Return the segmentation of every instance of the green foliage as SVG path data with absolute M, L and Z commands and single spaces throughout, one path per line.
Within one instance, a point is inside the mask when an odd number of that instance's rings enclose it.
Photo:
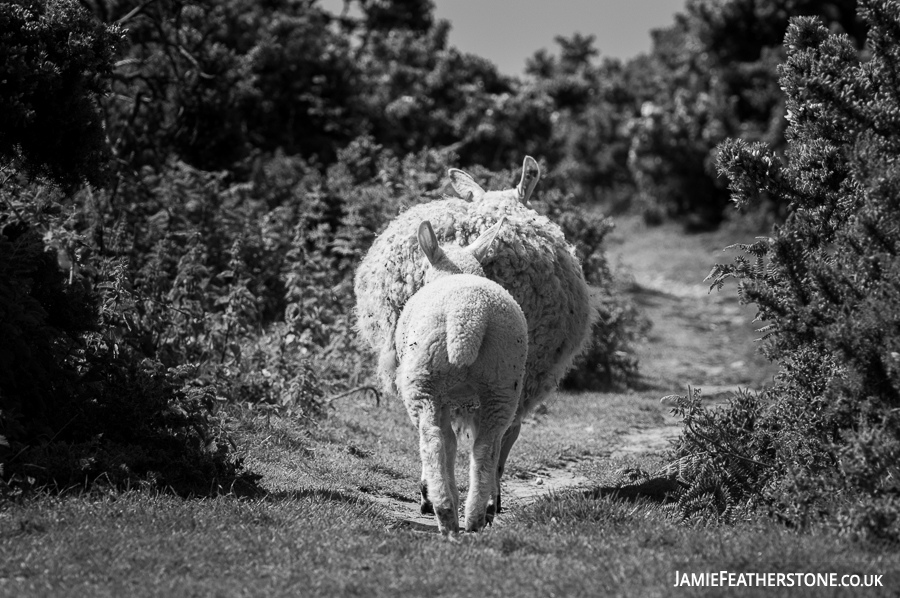
M 675 448 L 675 460 L 666 467 L 664 473 L 685 485 L 672 509 L 683 521 L 695 517 L 712 517 L 727 523 L 733 523 L 737 512 L 744 502 L 758 500 L 758 493 L 770 478 L 772 465 L 760 460 L 771 456 L 762 448 L 759 436 L 769 433 L 776 435 L 777 431 L 766 427 L 769 422 L 761 421 L 760 398 L 744 390 L 732 396 L 727 406 L 709 409 L 702 406 L 700 389 L 689 390 L 689 395 L 664 397 L 663 402 L 673 405 L 672 414 L 682 420 L 683 431 Z
M 434 5 L 431 0 L 356 0 L 365 16 L 365 23 L 367 30 L 375 32 L 384 32 L 399 29 L 407 29 L 413 31 L 427 31 L 433 24 L 433 15 Z
M 558 58 L 543 50 L 536 52 L 526 63 L 526 72 L 531 78 L 529 88 L 532 93 L 547 98 L 547 109 L 552 111 L 552 128 L 540 153 L 554 165 L 552 173 L 569 182 L 577 203 L 605 201 L 615 204 L 621 195 L 631 192 L 631 178 L 627 166 L 629 144 L 627 126 L 640 102 L 629 81 L 630 72 L 619 61 L 607 59 L 596 65 L 594 60 L 599 54 L 593 37 L 576 34 L 570 38 L 558 36 L 554 39 L 561 49 Z
M 361 57 L 371 126 L 368 131 L 383 145 L 399 155 L 429 147 L 445 147 L 457 154 L 461 165 L 481 165 L 493 170 L 500 170 L 521 161 L 523 154 L 542 155 L 548 154 L 547 139 L 551 136 L 550 101 L 546 96 L 500 74 L 494 65 L 482 58 L 461 53 L 448 45 L 449 23 L 442 21 L 424 34 L 413 31 L 395 31 L 388 35 L 376 35 L 369 38 Z
M 603 203 L 609 210 L 623 210 L 632 205 L 643 211 L 648 222 L 660 222 L 664 218 L 679 218 L 690 231 L 714 227 L 722 221 L 729 197 L 725 181 L 716 177 L 717 144 L 730 137 L 769 143 L 776 151 L 784 150 L 785 108 L 775 69 L 784 56 L 781 44 L 790 16 L 815 14 L 826 18 L 831 27 L 849 33 L 858 47 L 866 37 L 866 25 L 854 17 L 855 0 L 829 2 L 774 0 L 690 0 L 671 26 L 653 31 L 652 51 L 625 62 L 609 59 L 599 60 L 592 36 L 556 37 L 558 56 L 541 49 L 527 61 L 524 85 L 517 90 L 520 97 L 529 94 L 546 105 L 552 123 L 541 151 L 555 172 L 571 181 L 577 201 Z M 778 205 L 768 204 L 768 210 L 778 213 Z
M 832 34 L 813 18 L 795 19 L 786 35 L 787 60 L 780 69 L 790 123 L 785 163 L 763 145 L 730 140 L 720 148 L 720 168 L 729 178 L 734 201 L 744 205 L 766 192 L 787 207 L 788 218 L 765 239 L 741 246 L 748 254 L 731 265 L 718 265 L 709 276 L 718 288 L 729 278 L 737 278 L 741 300 L 756 304 L 768 338 L 765 350 L 782 365 L 775 385 L 751 401 L 739 400 L 728 414 L 711 415 L 701 427 L 737 456 L 769 464 L 762 477 L 744 476 L 749 485 L 742 493 L 759 493 L 775 512 L 793 524 L 803 525 L 820 515 L 849 533 L 896 539 L 899 489 L 895 461 L 900 439 L 900 323 L 900 273 L 897 256 L 900 251 L 900 170 L 896 164 L 900 141 L 900 101 L 895 80 L 900 61 L 900 5 L 890 0 L 861 1 L 861 14 L 870 28 L 870 59 L 861 62 L 850 37 Z M 705 450 L 699 441 L 686 439 L 681 450 L 692 455 Z M 734 470 L 723 462 L 719 471 Z
M 16 0 L 0 5 L 0 107 L 0 158 L 14 161 L 31 175 L 43 175 L 71 189 L 83 181 L 94 183 L 101 181 L 109 157 L 98 108 L 98 100 L 107 90 L 113 57 L 120 41 L 120 31 L 114 26 L 103 26 L 74 0 L 56 0 L 45 2 L 34 0 Z
M 156 361 L 144 360 L 117 345 L 115 328 L 109 326 L 105 313 L 111 309 L 105 293 L 98 295 L 87 278 L 78 273 L 64 246 L 50 253 L 37 231 L 44 225 L 54 226 L 60 206 L 29 192 L 29 188 L 11 184 L 2 191 L 3 202 L 17 211 L 0 211 L 0 328 L 4 339 L 0 353 L 0 422 L 2 477 L 7 486 L 54 485 L 59 488 L 90 485 L 100 478 L 113 485 L 146 484 L 189 492 L 219 491 L 244 478 L 220 421 L 213 413 L 214 391 L 196 382 L 191 366 L 167 368 Z M 69 261 L 68 277 L 59 267 L 59 263 Z M 117 285 L 117 270 L 107 286 Z
M 27 223 L 6 221 L 0 239 L 0 296 L 2 300 L 2 319 L 0 323 L 4 341 L 0 351 L 0 383 L 3 399 L 3 424 L 15 428 L 3 430 L 7 441 L 14 441 L 21 437 L 51 436 L 64 423 L 48 419 L 57 415 L 59 395 L 65 396 L 72 379 L 65 365 L 68 355 L 77 345 L 79 335 L 93 328 L 93 306 L 83 285 L 66 285 L 53 256 L 45 252 L 41 238 Z
M 358 136 L 371 135 L 398 156 L 436 146 L 454 149 L 464 164 L 481 164 L 497 169 L 520 160 L 524 153 L 539 154 L 551 128 L 547 99 L 521 89 L 517 82 L 501 75 L 494 65 L 479 57 L 463 54 L 448 45 L 449 22 L 435 21 L 431 2 L 359 2 L 362 17 L 334 16 L 313 2 L 272 2 L 185 0 L 162 3 L 122 3 L 109 10 L 97 8 L 97 13 L 107 20 L 126 19 L 129 46 L 114 75 L 112 96 L 106 103 L 108 129 L 123 171 L 146 165 L 160 170 L 172 156 L 201 170 L 228 169 L 245 179 L 261 157 L 279 151 L 327 166 L 336 162 L 338 152 Z
M 716 179 L 717 145 L 728 138 L 739 138 L 749 142 L 766 142 L 776 153 L 784 149 L 785 109 L 775 67 L 784 58 L 781 44 L 790 17 L 800 15 L 822 15 L 833 28 L 853 34 L 856 46 L 865 38 L 865 26 L 854 17 L 855 1 L 827 2 L 772 0 L 690 0 L 673 26 L 653 32 L 654 45 L 649 60 L 636 60 L 628 67 L 649 72 L 643 77 L 651 81 L 642 99 L 641 113 L 631 122 L 629 166 L 639 193 L 639 200 L 650 213 L 684 218 L 690 228 L 704 228 L 718 224 L 729 201 L 724 181 Z
M 744 0 L 690 0 L 672 26 L 652 32 L 652 51 L 623 63 L 612 59 L 599 60 L 592 36 L 557 37 L 558 56 L 541 49 L 527 63 L 524 90 L 543 98 L 552 112 L 552 126 L 543 150 L 554 171 L 570 180 L 577 200 L 601 203 L 616 211 L 636 204 L 650 222 L 675 217 L 694 230 L 718 225 L 729 202 L 725 181 L 716 178 L 716 146 L 729 137 L 768 142 L 778 149 L 784 149 L 784 103 L 775 68 L 784 55 L 780 45 L 790 16 L 812 14 L 825 15 L 834 27 L 851 32 L 857 41 L 865 38 L 865 27 L 854 18 L 852 1 L 828 3 Z
M 203 170 L 231 168 L 251 161 L 256 152 L 283 148 L 290 153 L 333 159 L 335 149 L 361 132 L 358 70 L 353 66 L 348 39 L 335 30 L 327 13 L 309 3 L 275 2 L 264 6 L 244 0 L 213 2 L 203 0 L 140 4 L 124 2 L 103 13 L 108 20 L 126 19 L 129 45 L 113 77 L 114 94 L 107 103 L 107 123 L 115 154 L 126 171 L 145 165 L 160 168 L 173 156 Z
M 661 211 L 665 217 L 693 216 L 692 226 L 699 228 L 719 224 L 728 197 L 723 188 L 710 173 L 713 152 L 716 142 L 724 137 L 727 102 L 723 96 L 682 84 L 673 84 L 676 90 L 664 103 L 658 104 L 648 101 L 643 105 L 640 118 L 633 120 L 629 163 L 639 195 L 638 201 L 646 212 Z

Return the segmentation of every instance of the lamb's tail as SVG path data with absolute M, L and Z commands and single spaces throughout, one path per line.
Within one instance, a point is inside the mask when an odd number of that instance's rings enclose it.
M 453 365 L 463 367 L 472 365 L 477 359 L 484 341 L 487 327 L 487 319 L 482 317 L 470 317 L 473 315 L 466 310 L 461 313 L 453 311 L 448 314 L 446 325 L 446 332 L 448 359 L 449 363 Z

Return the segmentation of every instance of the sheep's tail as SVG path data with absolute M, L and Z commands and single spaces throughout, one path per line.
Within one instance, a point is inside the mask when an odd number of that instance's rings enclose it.
M 477 359 L 486 334 L 487 322 L 486 318 L 473 317 L 469 310 L 458 312 L 452 309 L 447 315 L 446 332 L 448 360 L 451 365 L 463 367 L 472 365 Z
M 396 396 L 397 395 L 396 380 L 396 370 L 398 365 L 396 345 L 396 337 L 395 339 L 398 318 L 395 318 L 390 331 L 385 340 L 379 355 L 378 368 L 378 373 L 382 388 L 385 393 Z

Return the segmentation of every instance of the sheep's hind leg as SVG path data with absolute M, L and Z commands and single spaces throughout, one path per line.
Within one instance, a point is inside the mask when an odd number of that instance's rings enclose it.
M 455 439 L 450 428 L 450 414 L 448 409 L 428 403 L 421 411 L 419 416 L 420 450 L 423 472 L 423 483 L 425 495 L 423 505 L 429 502 L 437 519 L 439 531 L 443 534 L 459 532 L 458 509 L 458 500 L 454 500 L 455 494 L 448 483 L 452 476 L 448 474 L 447 444 L 449 440 L 455 452 Z
M 420 501 L 420 513 L 423 515 L 433 514 L 435 513 L 433 505 L 428 497 L 428 486 L 427 482 L 424 478 L 424 470 L 423 472 L 423 478 L 420 482 L 420 492 L 421 496 Z
M 510 452 L 519 435 L 521 428 L 521 422 L 514 422 L 503 434 L 498 463 L 497 469 L 496 486 L 496 494 L 489 504 L 487 513 L 488 519 L 488 523 L 491 523 L 495 515 L 502 513 L 500 482 L 505 470 L 505 465 Z

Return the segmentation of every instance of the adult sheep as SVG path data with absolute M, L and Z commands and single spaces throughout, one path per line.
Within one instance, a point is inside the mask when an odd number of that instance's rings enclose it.
M 522 399 L 514 421 L 504 437 L 498 471 L 502 475 L 509 452 L 519 434 L 522 419 L 554 391 L 562 377 L 588 340 L 592 314 L 588 289 L 574 247 L 567 243 L 561 228 L 526 205 L 541 174 L 534 158 L 525 157 L 520 184 L 516 188 L 499 191 L 485 191 L 465 172 L 455 169 L 449 171 L 451 188 L 460 197 L 448 197 L 415 206 L 397 216 L 376 239 L 358 268 L 355 279 L 357 325 L 361 336 L 376 353 L 382 356 L 384 348 L 391 345 L 398 317 L 409 298 L 422 287 L 427 263 L 423 260 L 417 239 L 418 225 L 425 220 L 429 220 L 440 243 L 469 244 L 505 215 L 507 222 L 494 243 L 494 250 L 482 264 L 486 276 L 506 289 L 520 305 L 528 321 L 529 347 Z M 382 386 L 391 392 L 390 381 L 381 368 Z

